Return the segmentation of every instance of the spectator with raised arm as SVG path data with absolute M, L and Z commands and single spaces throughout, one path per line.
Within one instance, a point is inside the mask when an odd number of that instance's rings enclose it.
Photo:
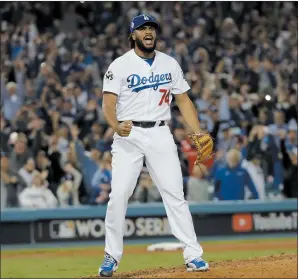
M 24 61 L 20 60 L 15 62 L 15 78 L 16 82 L 12 81 L 7 82 L 7 78 L 2 71 L 1 78 L 1 102 L 4 109 L 4 118 L 8 120 L 12 122 L 23 104 L 24 100 L 25 90 L 24 92 L 25 86 L 25 75 L 24 71 L 25 71 Z
M 86 191 L 89 195 L 91 194 L 92 184 L 92 179 L 94 175 L 98 169 L 98 165 L 100 162 L 101 151 L 100 151 L 95 147 L 93 147 L 88 156 L 84 148 L 82 143 L 79 139 L 78 137 L 80 132 L 77 125 L 73 125 L 71 128 L 72 141 L 73 140 L 75 144 L 75 149 L 78 161 L 79 166 L 83 176 L 83 180 Z
M 72 206 L 70 205 L 76 206 L 80 205 L 79 198 L 79 188 L 81 183 L 82 177 L 81 173 L 71 164 L 67 162 L 64 166 L 65 175 L 63 177 L 57 191 L 57 196 L 61 207 Z

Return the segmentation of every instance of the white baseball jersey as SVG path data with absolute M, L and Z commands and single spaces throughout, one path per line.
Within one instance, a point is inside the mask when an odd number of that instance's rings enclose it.
M 201 258 L 203 250 L 197 239 L 187 201 L 184 197 L 182 172 L 177 150 L 173 135 L 167 125 L 144 128 L 133 125 L 129 136 L 123 138 L 115 132 L 111 151 L 112 157 L 112 172 L 111 191 L 107 208 L 105 222 L 105 252 L 112 256 L 119 263 L 123 253 L 123 237 L 126 233 L 125 219 L 128 203 L 128 198 L 132 195 L 142 168 L 145 163 L 149 172 L 163 199 L 172 234 L 184 245 L 183 252 L 184 259 L 186 264 L 194 259 Z M 136 54 L 133 49 L 113 62 L 105 74 L 103 92 L 111 92 L 118 95 L 116 111 L 118 120 L 149 121 L 171 120 L 170 105 L 172 98 L 172 94 L 182 94 L 190 89 L 176 60 L 165 54 L 155 50 L 155 58 L 151 66 L 143 59 Z
M 150 121 L 171 120 L 170 104 L 172 100 L 172 94 L 181 94 L 191 89 L 184 77 L 183 72 L 175 59 L 159 51 L 155 51 L 155 57 L 151 66 L 143 59 L 137 55 L 133 49 L 112 62 L 104 78 L 103 91 L 118 94 L 118 99 L 116 108 L 117 118 L 120 121 L 128 120 L 139 121 Z

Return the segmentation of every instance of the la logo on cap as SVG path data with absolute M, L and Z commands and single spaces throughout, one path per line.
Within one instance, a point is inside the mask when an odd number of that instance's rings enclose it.
M 145 20 L 149 20 L 149 17 L 147 15 L 143 15 L 144 19 Z

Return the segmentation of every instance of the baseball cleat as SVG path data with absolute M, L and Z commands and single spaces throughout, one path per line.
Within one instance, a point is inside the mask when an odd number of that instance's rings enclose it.
M 186 264 L 187 270 L 188 271 L 207 271 L 209 268 L 209 266 L 207 262 L 206 262 L 201 258 L 198 258 L 194 259 L 190 262 Z
M 98 271 L 99 276 L 104 277 L 112 277 L 114 271 L 116 271 L 118 267 L 117 261 L 111 256 L 107 253 L 105 253 L 104 260 L 100 268 L 99 269 L 99 273 Z

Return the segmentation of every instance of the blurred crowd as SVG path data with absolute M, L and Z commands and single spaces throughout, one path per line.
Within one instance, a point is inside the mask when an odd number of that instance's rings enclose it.
M 297 42 L 297 2 L 80 2 L 6 2 L 1 10 L 1 186 L 1 207 L 28 207 L 41 208 L 87 204 L 94 205 L 108 203 L 111 181 L 111 148 L 113 133 L 105 121 L 102 110 L 102 79 L 110 63 L 130 49 L 128 40 L 130 20 L 137 14 L 147 13 L 155 17 L 161 24 L 162 28 L 157 45 L 157 49 L 171 55 L 179 62 L 191 87 L 189 95 L 197 108 L 202 130 L 209 132 L 215 140 L 215 156 L 199 166 L 194 166 L 197 151 L 188 138 L 190 132 L 174 102 L 171 107 L 173 115 L 169 125 L 174 135 L 181 163 L 186 197 L 190 201 L 256 199 L 277 199 L 297 197 L 297 113 Z M 161 198 L 145 167 L 130 202 L 158 202 Z

